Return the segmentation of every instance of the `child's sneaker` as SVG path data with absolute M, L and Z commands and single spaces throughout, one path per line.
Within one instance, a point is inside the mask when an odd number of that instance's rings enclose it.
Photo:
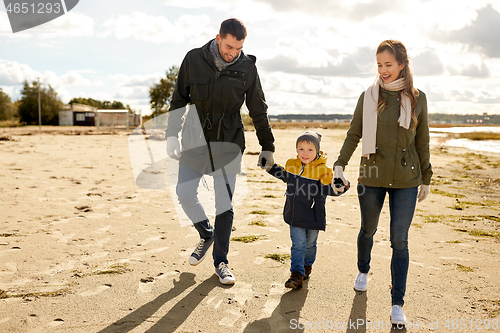
M 224 262 L 221 262 L 218 267 L 215 268 L 215 271 L 219 278 L 220 283 L 225 284 L 234 284 L 235 282 L 235 278 L 227 266 Z
M 307 280 L 308 279 L 310 275 L 312 270 L 312 266 L 304 266 L 305 272 L 305 274 L 303 280 Z
M 302 288 L 303 280 L 303 275 L 298 272 L 294 271 L 291 275 L 290 278 L 286 281 L 285 286 L 287 288 L 297 289 L 301 289 Z
M 212 239 L 206 240 L 202 238 L 201 238 L 197 246 L 191 255 L 189 259 L 189 264 L 195 266 L 193 265 L 197 265 L 202 262 L 209 248 L 210 248 L 214 241 L 214 237 L 210 238 Z

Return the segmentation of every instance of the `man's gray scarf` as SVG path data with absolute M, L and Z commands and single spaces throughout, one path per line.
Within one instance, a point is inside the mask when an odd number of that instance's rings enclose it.
M 223 70 L 230 65 L 234 64 L 239 58 L 239 57 L 241 53 L 230 62 L 226 62 L 221 56 L 219 50 L 219 46 L 216 39 L 214 39 L 210 44 L 209 48 L 210 52 L 219 71 Z

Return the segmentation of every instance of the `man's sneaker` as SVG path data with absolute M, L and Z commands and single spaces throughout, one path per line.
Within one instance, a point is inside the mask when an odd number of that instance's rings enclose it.
M 297 289 L 301 289 L 303 284 L 303 275 L 296 271 L 293 271 L 291 274 L 290 278 L 286 281 L 285 286 L 287 288 Z
M 354 283 L 354 289 L 358 291 L 366 291 L 367 289 L 368 277 L 366 273 L 358 273 Z
M 220 283 L 225 284 L 234 284 L 235 282 L 235 278 L 227 266 L 224 262 L 221 262 L 218 267 L 215 268 L 215 271 L 219 278 Z
M 391 309 L 391 323 L 393 324 L 400 325 L 404 325 L 407 323 L 405 314 L 402 307 L 398 305 L 393 305 Z
M 206 240 L 202 238 L 195 249 L 191 255 L 189 259 L 189 264 L 194 266 L 197 265 L 203 261 L 208 250 L 214 242 L 214 237 L 210 238 L 212 239 Z

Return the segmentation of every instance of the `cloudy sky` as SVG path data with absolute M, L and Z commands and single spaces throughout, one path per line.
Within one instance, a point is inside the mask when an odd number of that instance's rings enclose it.
M 500 114 L 500 2 L 493 0 L 376 0 L 188 0 L 81 0 L 75 8 L 67 14 L 39 27 L 13 34 L 4 6 L 0 3 L 0 87 L 14 99 L 19 98 L 24 80 L 32 81 L 39 77 L 44 84 L 50 84 L 66 104 L 73 97 L 89 97 L 100 100 L 119 100 L 144 114 L 150 113 L 148 88 L 162 77 L 170 66 L 179 65 L 187 51 L 203 45 L 217 34 L 221 21 L 230 17 L 240 18 L 247 27 L 248 33 L 243 52 L 255 55 L 270 114 L 287 113 L 352 113 L 360 93 L 373 83 L 376 73 L 375 49 L 384 39 L 398 39 L 406 45 L 414 71 L 414 85 L 426 93 L 431 113 L 481 113 Z

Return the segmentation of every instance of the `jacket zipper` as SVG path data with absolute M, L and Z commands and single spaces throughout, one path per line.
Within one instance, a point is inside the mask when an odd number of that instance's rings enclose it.
M 289 225 L 293 226 L 295 211 L 295 200 L 299 183 L 300 175 L 303 173 L 305 165 L 303 164 L 302 163 L 302 167 L 300 172 L 299 173 L 296 183 L 295 191 L 294 193 L 292 205 L 292 217 L 291 224 Z

